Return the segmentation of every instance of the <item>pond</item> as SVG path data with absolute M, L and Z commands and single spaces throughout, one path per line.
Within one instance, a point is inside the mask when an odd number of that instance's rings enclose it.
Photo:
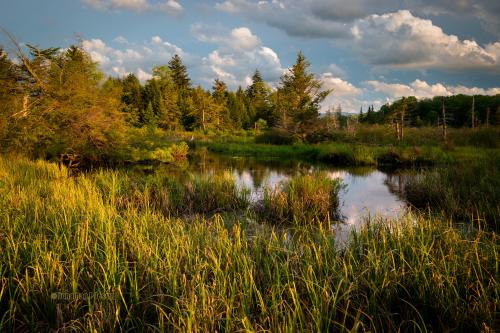
M 403 171 L 383 171 L 373 168 L 340 168 L 294 160 L 270 159 L 263 159 L 252 157 L 236 157 L 214 154 L 202 149 L 195 152 L 190 158 L 188 167 L 191 172 L 206 174 L 214 174 L 219 172 L 228 171 L 232 173 L 238 185 L 249 189 L 251 200 L 255 202 L 262 197 L 264 188 L 268 186 L 276 186 L 297 174 L 319 170 L 325 171 L 332 178 L 341 178 L 346 187 L 340 194 L 341 204 L 341 214 L 345 223 L 335 224 L 336 234 L 340 241 L 345 240 L 352 229 L 361 227 L 367 217 L 396 218 L 403 216 L 406 212 L 407 205 L 403 197 L 403 187 L 408 174 Z

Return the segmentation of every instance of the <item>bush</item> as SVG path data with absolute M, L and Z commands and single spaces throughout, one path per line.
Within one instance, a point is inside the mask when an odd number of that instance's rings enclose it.
M 188 154 L 189 148 L 186 142 L 182 142 L 178 144 L 172 144 L 171 146 L 164 148 L 156 148 L 153 152 L 149 153 L 149 159 L 152 160 L 158 161 L 163 163 L 167 163 L 177 161 L 185 160 Z

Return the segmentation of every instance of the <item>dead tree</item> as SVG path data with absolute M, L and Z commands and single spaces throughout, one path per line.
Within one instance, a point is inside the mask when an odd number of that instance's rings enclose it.
M 475 97 L 473 94 L 472 98 L 472 102 L 471 117 L 471 126 L 474 130 L 475 126 Z
M 444 97 L 442 97 L 442 133 L 444 142 L 447 142 L 447 130 L 446 115 L 445 106 Z

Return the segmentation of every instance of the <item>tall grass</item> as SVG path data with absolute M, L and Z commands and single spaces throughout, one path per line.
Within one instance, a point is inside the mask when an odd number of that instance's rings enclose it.
M 160 212 L 167 216 L 185 217 L 196 214 L 211 214 L 219 212 L 245 210 L 249 205 L 249 192 L 246 188 L 241 189 L 236 185 L 232 174 L 227 171 L 211 175 L 196 175 L 188 173 L 181 175 L 172 175 L 168 173 L 159 173 L 151 175 L 136 175 L 126 171 L 101 171 L 86 175 L 100 190 L 102 197 L 110 204 L 120 209 L 132 209 L 142 211 L 151 211 Z
M 276 228 L 268 224 L 250 226 L 248 222 L 229 225 L 218 215 L 194 218 L 189 220 L 171 217 L 147 205 L 120 204 L 128 181 L 113 173 L 72 177 L 66 169 L 50 163 L 11 158 L 0 158 L 0 331 L 120 331 L 124 330 L 213 332 L 218 331 L 388 331 L 494 331 L 500 328 L 499 243 L 498 235 L 481 230 L 462 232 L 444 221 L 417 217 L 382 223 L 370 223 L 352 238 L 346 247 L 340 250 L 335 243 L 335 236 L 329 228 L 306 225 L 290 229 Z M 218 200 L 222 187 L 202 195 Z M 65 298 L 56 293 L 71 293 L 72 299 Z
M 479 221 L 499 230 L 500 224 L 500 176 L 499 172 L 500 156 L 496 154 L 489 158 L 470 162 L 459 165 L 425 171 L 410 178 L 405 187 L 406 199 L 415 206 L 421 208 L 431 207 L 435 211 L 442 211 L 455 220 L 470 221 Z
M 281 185 L 274 188 L 267 188 L 264 192 L 261 215 L 264 219 L 273 223 L 298 225 L 303 224 L 331 223 L 338 218 L 339 198 L 339 192 L 343 187 L 341 181 L 337 179 L 332 180 L 322 173 L 299 175 Z

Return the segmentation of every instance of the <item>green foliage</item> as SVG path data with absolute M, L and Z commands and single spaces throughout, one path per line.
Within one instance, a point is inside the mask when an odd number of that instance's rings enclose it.
M 418 100 L 414 97 L 407 97 L 408 113 L 405 118 L 406 125 L 419 127 L 422 126 L 435 126 L 442 123 L 442 106 L 444 101 L 446 113 L 446 123 L 451 127 L 471 127 L 473 96 L 460 95 L 448 96 L 443 97 L 437 96 L 430 99 L 422 99 Z M 496 121 L 499 117 L 498 111 L 500 107 L 500 95 L 488 96 L 476 95 L 474 98 L 474 109 L 475 123 L 481 127 L 498 125 Z M 381 107 L 378 112 L 374 112 L 373 107 L 367 113 L 360 117 L 361 123 L 374 124 L 385 124 L 392 123 L 395 117 L 398 114 L 403 98 L 391 104 L 387 104 Z
M 122 94 L 121 99 L 124 105 L 123 110 L 127 115 L 128 121 L 133 124 L 140 124 L 142 111 L 144 107 L 143 103 L 142 88 L 141 84 L 137 77 L 133 74 L 129 74 L 122 82 L 123 91 Z
M 301 52 L 299 52 L 296 62 L 289 71 L 282 76 L 281 81 L 281 86 L 278 90 L 279 98 L 278 107 L 279 119 L 279 126 L 283 129 L 289 131 L 302 139 L 304 139 L 311 125 L 318 119 L 320 104 L 328 95 L 331 91 L 325 91 L 321 89 L 321 82 L 315 79 L 313 74 L 309 72 L 310 63 L 305 58 Z
M 172 144 L 171 146 L 164 148 L 158 148 L 150 153 L 149 159 L 165 163 L 177 161 L 184 160 L 186 159 L 189 151 L 189 146 L 184 142 L 177 144 Z
M 35 56 L 31 59 L 24 58 L 21 65 L 16 68 L 17 74 L 16 89 L 19 93 L 10 96 L 15 99 L 19 98 L 12 108 L 2 115 L 9 119 L 7 128 L 3 135 L 4 148 L 11 151 L 22 151 L 29 155 L 44 157 L 59 157 L 61 153 L 70 152 L 80 159 L 94 161 L 113 158 L 117 149 L 125 144 L 125 121 L 121 112 L 120 97 L 109 85 L 101 85 L 103 76 L 85 51 L 74 45 L 63 52 L 54 52 L 50 49 L 31 51 Z

